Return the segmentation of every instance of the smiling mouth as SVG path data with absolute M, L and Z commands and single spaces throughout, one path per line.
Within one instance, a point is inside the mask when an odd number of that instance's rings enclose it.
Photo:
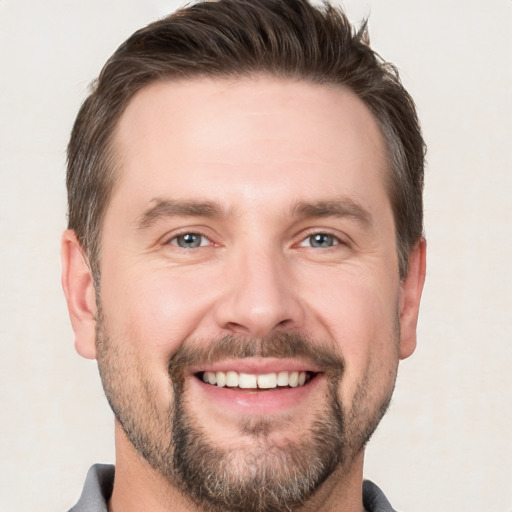
M 302 387 L 306 385 L 319 374 L 315 372 L 305 371 L 285 371 L 273 373 L 261 374 L 257 374 L 241 373 L 233 371 L 219 371 L 215 372 L 207 371 L 195 373 L 195 376 L 207 384 L 218 387 L 224 387 L 248 390 L 256 390 L 254 389 L 267 390 Z

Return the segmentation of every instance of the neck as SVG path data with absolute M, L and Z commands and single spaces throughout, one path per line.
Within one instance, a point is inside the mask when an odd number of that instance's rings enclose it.
M 115 437 L 116 445 L 116 468 L 113 492 L 108 505 L 109 512 L 137 512 L 141 510 L 150 510 L 154 512 L 205 512 L 147 463 L 135 450 L 122 429 L 116 421 Z M 310 500 L 296 511 L 301 512 L 311 511 L 322 512 L 364 512 L 362 501 L 362 474 L 364 453 L 360 452 L 349 468 L 340 468 L 325 481 Z

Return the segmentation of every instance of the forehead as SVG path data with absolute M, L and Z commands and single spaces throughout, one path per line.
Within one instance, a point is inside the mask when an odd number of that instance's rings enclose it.
M 155 82 L 139 91 L 131 101 L 120 119 L 114 138 L 114 146 L 120 174 L 114 196 L 135 194 L 143 201 L 152 200 L 156 195 L 169 194 L 175 196 L 197 194 L 216 200 L 237 191 L 240 197 L 254 189 L 269 190 L 268 200 L 272 198 L 271 188 L 275 189 L 275 199 L 283 196 L 283 190 L 299 196 L 322 187 L 329 190 L 335 182 L 349 191 L 359 187 L 359 194 L 385 190 L 385 149 L 377 123 L 368 109 L 352 92 L 345 88 L 260 76 L 240 79 L 204 78 Z

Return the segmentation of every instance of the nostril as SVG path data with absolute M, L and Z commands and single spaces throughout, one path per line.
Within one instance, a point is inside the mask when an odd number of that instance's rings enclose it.
M 235 322 L 229 322 L 224 325 L 225 329 L 229 330 L 231 333 L 236 334 L 261 338 L 266 337 L 274 331 L 292 327 L 294 325 L 294 321 L 290 319 L 281 320 L 276 323 L 265 321 L 261 319 L 251 319 L 247 321 L 247 325 Z
M 250 335 L 251 334 L 250 329 L 249 329 L 238 323 L 232 322 L 228 322 L 225 326 L 226 329 L 230 331 L 234 334 Z
M 215 309 L 215 320 L 219 327 L 234 334 L 263 338 L 269 335 L 275 330 L 292 329 L 301 329 L 304 321 L 304 312 L 302 303 L 289 288 L 291 287 L 290 282 L 280 282 L 285 279 L 271 271 L 270 276 L 261 271 L 257 276 L 253 276 L 249 279 L 241 278 L 233 288 L 228 289 L 225 294 L 217 303 Z

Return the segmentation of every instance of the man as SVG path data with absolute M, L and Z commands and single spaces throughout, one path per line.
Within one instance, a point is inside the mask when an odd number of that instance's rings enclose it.
M 77 117 L 68 150 L 69 228 L 63 236 L 63 282 L 79 354 L 97 360 L 106 396 L 115 414 L 116 467 L 92 467 L 81 498 L 72 511 L 267 511 L 302 510 L 355 512 L 393 510 L 381 491 L 362 477 L 364 448 L 390 402 L 399 360 L 415 351 L 417 317 L 425 270 L 425 242 L 422 236 L 422 195 L 424 147 L 413 103 L 393 70 L 369 48 L 364 29 L 355 35 L 344 15 L 332 6 L 313 7 L 304 0 L 223 0 L 192 5 L 133 34 L 109 60 Z

